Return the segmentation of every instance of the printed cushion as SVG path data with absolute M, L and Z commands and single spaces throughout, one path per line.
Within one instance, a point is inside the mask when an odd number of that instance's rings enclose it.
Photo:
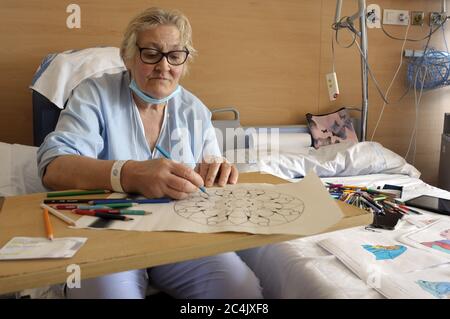
M 321 115 L 314 115 L 310 113 L 306 114 L 306 117 L 313 141 L 313 146 L 317 149 L 323 146 L 344 142 L 352 142 L 357 143 L 358 139 L 353 126 L 351 118 L 348 113 L 346 108 L 342 108 L 334 112 Z

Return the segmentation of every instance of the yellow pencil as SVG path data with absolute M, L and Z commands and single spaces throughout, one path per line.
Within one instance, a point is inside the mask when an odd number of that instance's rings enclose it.
M 47 237 L 49 240 L 53 240 L 53 231 L 49 216 L 48 209 L 46 208 L 44 208 L 44 220 L 47 236 Z

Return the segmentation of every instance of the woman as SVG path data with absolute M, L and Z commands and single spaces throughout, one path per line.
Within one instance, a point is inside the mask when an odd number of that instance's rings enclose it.
M 220 186 L 237 181 L 238 173 L 235 167 L 223 161 L 204 161 L 207 157 L 217 158 L 220 153 L 210 118 L 211 114 L 201 101 L 178 84 L 181 77 L 187 70 L 187 63 L 196 51 L 192 46 L 191 27 L 186 17 L 180 13 L 151 8 L 137 16 L 128 24 L 121 47 L 121 54 L 128 71 L 84 81 L 74 91 L 59 119 L 55 132 L 48 135 L 38 152 L 39 172 L 44 184 L 53 189 L 111 189 L 115 191 L 139 193 L 147 197 L 169 196 L 175 199 L 183 199 L 203 186 L 211 186 L 216 180 Z M 67 297 L 72 298 L 144 298 L 148 281 L 158 288 L 176 298 L 262 298 L 258 279 L 242 260 L 234 252 L 200 259 L 156 267 L 146 270 L 135 270 L 82 281 L 80 289 L 67 289 Z M 169 152 L 172 160 L 162 158 L 156 147 L 160 146 Z M 194 170 L 195 163 L 201 163 Z

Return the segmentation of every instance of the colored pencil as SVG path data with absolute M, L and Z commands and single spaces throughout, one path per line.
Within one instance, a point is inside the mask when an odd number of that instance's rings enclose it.
M 419 215 L 423 215 L 424 214 L 420 212 L 405 205 L 400 205 L 398 206 L 408 211 L 409 212 Z
M 126 221 L 133 220 L 132 218 L 118 214 L 114 214 L 98 212 L 86 210 L 74 210 L 73 212 L 80 215 L 84 215 L 98 217 L 103 219 L 118 220 Z
M 52 206 L 53 208 L 61 210 L 70 210 L 78 208 L 78 205 L 70 204 L 62 204 L 60 205 L 56 205 Z
M 50 213 L 55 216 L 62 220 L 68 224 L 74 226 L 76 225 L 76 221 L 74 220 L 73 220 L 57 210 L 43 203 L 41 203 L 40 206 L 45 209 L 48 209 L 49 213 Z
M 167 159 L 171 159 L 170 154 L 161 147 L 162 146 L 156 145 L 155 148 Z M 199 189 L 204 193 L 209 196 L 209 194 L 207 192 L 205 187 L 204 186 L 200 186 Z
M 49 209 L 45 208 L 43 210 L 44 221 L 46 230 L 47 237 L 49 240 L 53 240 L 53 229 L 50 220 L 48 210 Z
M 146 199 L 103 199 L 93 200 L 89 202 L 89 204 L 94 205 L 106 205 L 118 203 L 127 203 L 148 204 L 169 203 L 172 199 L 165 197 L 164 198 Z
M 96 199 L 44 199 L 44 204 L 73 204 L 84 203 L 88 203 Z
M 110 193 L 110 191 L 108 190 L 81 190 L 79 191 L 69 191 L 53 192 L 47 193 L 47 198 L 59 197 L 70 196 L 91 195 L 94 194 L 103 194 Z
M 109 208 L 103 209 L 98 208 L 94 209 L 84 209 L 81 208 L 71 211 L 75 213 L 81 212 L 81 213 L 85 212 L 104 213 L 114 214 L 125 215 L 145 215 L 150 214 L 152 213 L 144 210 L 131 210 L 123 209 L 125 210 L 113 209 L 107 209 Z

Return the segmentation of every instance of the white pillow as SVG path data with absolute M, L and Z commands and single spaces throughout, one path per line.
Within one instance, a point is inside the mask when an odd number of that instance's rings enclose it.
M 41 192 L 45 192 L 48 190 L 43 185 L 38 175 L 37 162 L 37 147 L 17 144 L 13 144 L 12 149 L 12 184 L 17 194 L 25 194 Z
M 10 144 L 0 142 L 0 196 L 9 196 L 14 195 L 14 190 L 12 184 L 12 159 L 11 161 L 12 153 L 12 145 Z
M 48 190 L 43 186 L 38 174 L 36 157 L 37 147 L 17 144 L 0 143 L 0 196 L 10 196 L 41 192 L 45 192 Z
M 79 50 L 71 50 L 60 53 L 47 56 L 37 71 L 34 77 L 30 88 L 38 92 L 47 98 L 59 108 L 63 109 L 65 103 L 76 86 L 84 79 L 98 77 L 106 73 L 112 74 L 123 72 L 126 68 L 120 55 L 120 49 L 115 47 L 98 47 Z

